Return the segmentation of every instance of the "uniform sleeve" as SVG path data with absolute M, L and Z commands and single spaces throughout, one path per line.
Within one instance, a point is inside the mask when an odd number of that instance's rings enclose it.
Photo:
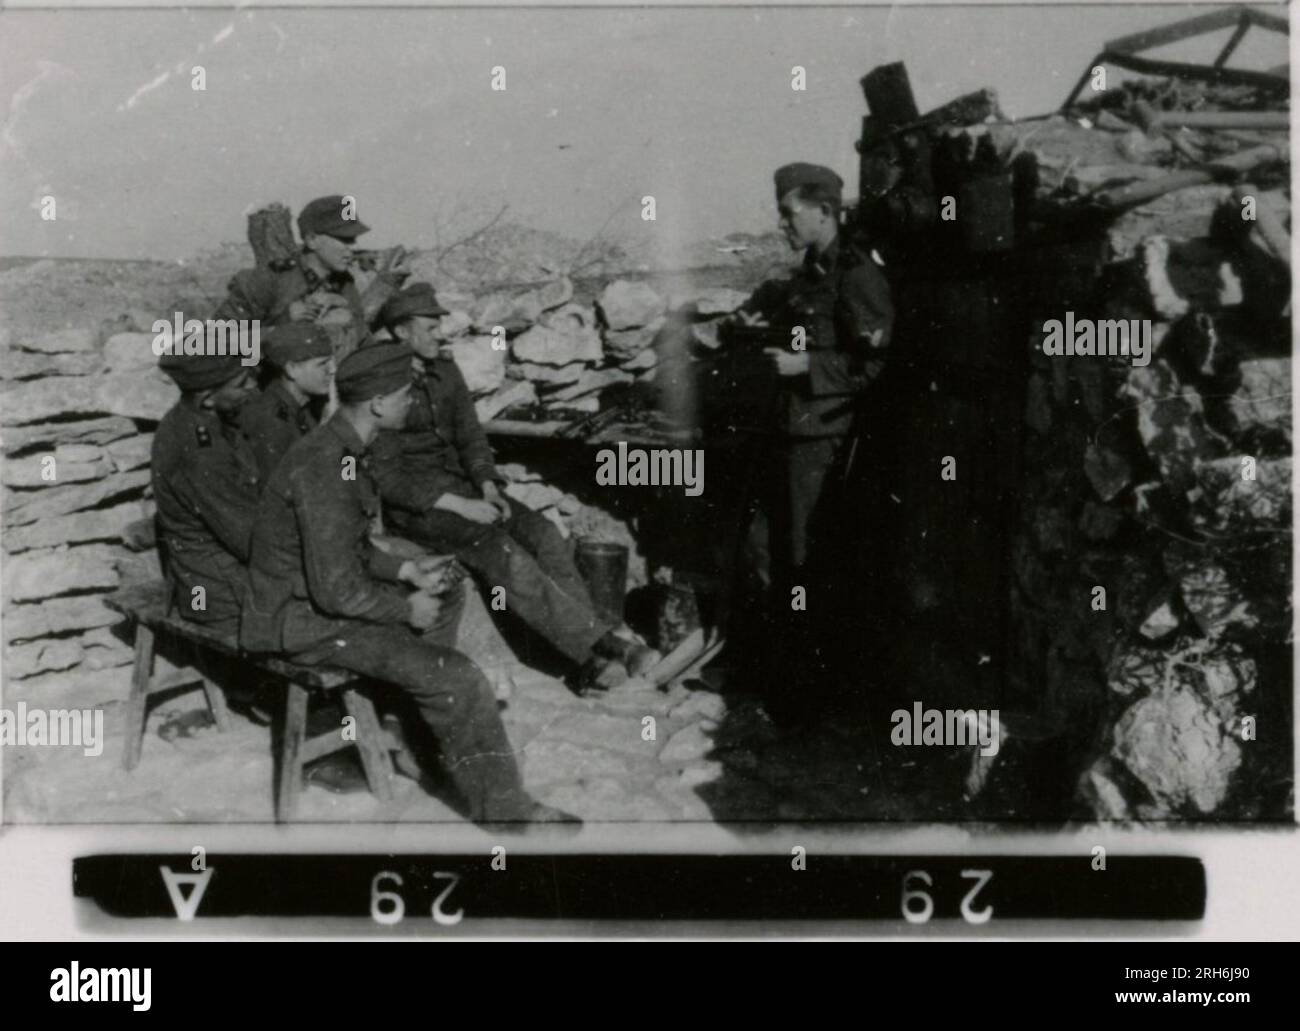
M 266 484 L 274 468 L 284 454 L 298 438 L 295 428 L 272 413 L 261 403 L 251 402 L 241 413 L 241 430 L 250 447 L 257 465 L 260 482 Z
M 848 270 L 842 279 L 833 313 L 836 339 L 834 347 L 811 350 L 809 372 L 811 393 L 818 396 L 856 393 L 872 383 L 883 369 L 891 339 L 894 311 L 887 282 L 874 266 L 864 262 Z
M 254 319 L 269 321 L 274 317 L 279 292 L 277 276 L 269 270 L 254 268 L 238 271 L 229 283 L 227 295 L 214 315 L 214 319 Z
M 471 480 L 481 489 L 486 482 L 503 480 L 495 467 L 494 456 L 486 435 L 480 424 L 463 375 L 455 364 L 451 363 L 447 371 L 450 378 L 451 395 L 454 418 L 455 444 L 462 464 Z
M 181 481 L 176 485 L 183 492 L 195 512 L 226 550 L 244 564 L 248 563 L 256 512 L 256 499 L 238 483 L 232 483 L 229 469 L 219 464 L 215 454 L 195 453 L 190 461 L 174 470 L 172 475 Z
M 869 260 L 847 272 L 845 276 L 835 314 L 838 334 L 846 343 L 852 356 L 851 373 L 870 384 L 883 368 L 892 340 L 894 309 L 888 283 L 878 269 Z
M 403 592 L 376 579 L 367 568 L 369 546 L 366 537 L 366 519 L 354 486 L 341 478 L 341 470 L 327 462 L 310 464 L 296 471 L 292 486 L 294 508 L 301 532 L 307 588 L 312 603 L 326 615 L 384 624 L 405 623 L 410 608 Z
M 401 431 L 386 430 L 381 432 L 372 444 L 369 451 L 369 467 L 383 502 L 410 512 L 421 513 L 429 511 L 445 491 L 443 485 L 430 475 L 410 476 L 404 470 Z

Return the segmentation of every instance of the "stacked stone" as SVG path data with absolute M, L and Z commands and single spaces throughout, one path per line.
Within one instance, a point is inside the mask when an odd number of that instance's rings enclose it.
M 1123 357 L 1046 357 L 1038 334 L 1032 342 L 1020 530 L 1014 546 L 1013 616 L 1019 674 L 1066 730 L 1078 755 L 1080 801 L 1098 819 L 1255 818 L 1279 813 L 1289 804 L 1269 794 L 1289 773 L 1291 506 L 1289 276 L 1256 233 L 1222 234 L 1223 218 L 1241 220 L 1240 200 L 1223 187 L 1197 187 L 1190 201 L 1202 210 L 1201 236 L 1184 240 L 1162 235 L 1152 207 L 1131 213 L 1111 230 L 1123 259 L 1107 265 L 1075 318 L 1152 320 L 1153 355 L 1144 368 Z M 1162 198 L 1154 212 L 1171 210 L 1169 198 Z
M 127 315 L 99 327 L 20 333 L 5 341 L 0 361 L 0 441 L 3 452 L 3 627 L 6 698 L 76 699 L 81 705 L 126 694 L 132 651 L 113 630 L 121 618 L 103 604 L 104 595 L 125 581 L 160 576 L 152 550 L 137 552 L 127 547 L 127 527 L 151 514 L 149 460 L 153 429 L 178 396 L 175 386 L 157 370 L 148 318 Z
M 611 281 L 591 304 L 575 303 L 573 282 L 563 276 L 538 287 L 521 290 L 500 290 L 476 298 L 453 290 L 440 290 L 439 297 L 452 312 L 441 320 L 440 332 L 450 340 L 450 350 L 466 378 L 481 421 L 487 421 L 509 412 L 540 408 L 545 416 L 563 420 L 601 411 L 601 394 L 611 387 L 653 380 L 662 357 L 660 347 L 669 326 L 683 326 L 694 346 L 709 349 L 718 347 L 717 324 L 744 302 L 745 294 L 733 290 L 706 289 L 665 298 L 647 283 L 624 280 Z

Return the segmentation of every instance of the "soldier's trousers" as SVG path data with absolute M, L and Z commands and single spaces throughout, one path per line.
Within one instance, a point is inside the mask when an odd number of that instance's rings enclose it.
M 551 522 L 510 498 L 511 517 L 506 523 L 492 526 L 475 523 L 454 514 L 438 510 L 414 517 L 395 511 L 388 518 L 396 530 L 406 537 L 437 552 L 455 554 L 488 593 L 488 608 L 492 608 L 492 588 L 504 587 L 506 610 L 516 615 L 574 662 L 581 663 L 589 659 L 594 643 L 615 625 L 598 615 L 586 585 L 574 563 L 571 548 Z
M 296 663 L 333 665 L 394 685 L 410 695 L 439 744 L 443 762 L 470 809 L 470 817 L 477 822 L 513 821 L 526 819 L 534 802 L 524 789 L 513 751 L 500 718 L 492 688 L 478 667 L 460 652 L 435 644 L 403 627 L 355 623 L 310 650 L 290 656 Z

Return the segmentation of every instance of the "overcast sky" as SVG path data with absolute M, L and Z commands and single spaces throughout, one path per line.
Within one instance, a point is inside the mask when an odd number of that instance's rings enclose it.
M 1207 9 L 1122 4 L 1114 6 L 757 9 L 285 10 L 0 11 L 0 93 L 9 100 L 0 145 L 0 254 L 180 258 L 222 241 L 244 238 L 246 209 L 277 199 L 297 208 L 315 195 L 335 192 L 356 195 L 360 217 L 376 229 L 365 242 L 428 244 L 436 222 L 459 209 L 488 211 L 508 202 L 510 219 L 585 239 L 606 224 L 614 236 L 652 231 L 671 241 L 771 227 L 770 171 L 791 159 L 830 164 L 852 185 L 858 164 L 853 144 L 866 108 L 857 80 L 876 63 L 904 59 L 922 112 L 968 90 L 994 86 L 1012 117 L 1056 108 L 1102 41 Z M 1286 60 L 1285 39 L 1255 30 L 1233 63 L 1265 68 Z M 1173 55 L 1204 59 L 1212 55 L 1227 32 Z M 637 202 L 645 193 L 657 197 L 657 223 L 641 223 Z M 39 198 L 55 197 L 57 221 L 41 221 Z M 791 90 L 793 65 L 807 68 L 807 91 Z M 492 67 L 506 68 L 506 91 L 490 89 Z M 206 92 L 191 89 L 194 65 L 205 68 Z

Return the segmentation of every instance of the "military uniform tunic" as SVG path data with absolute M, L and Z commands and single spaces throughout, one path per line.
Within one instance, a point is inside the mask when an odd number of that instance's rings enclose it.
M 240 638 L 246 650 L 283 652 L 299 663 L 336 665 L 395 685 L 410 694 L 440 744 L 443 760 L 477 820 L 524 820 L 533 803 L 524 791 L 490 685 L 476 666 L 461 653 L 419 636 L 407 626 L 409 590 L 398 583 L 401 560 L 372 546 L 368 527 L 378 504 L 365 469 L 365 446 L 347 418 L 339 412 L 292 446 L 272 474 L 259 505 Z
M 833 469 L 848 456 L 843 453 L 858 416 L 861 395 L 882 371 L 891 340 L 893 311 L 888 284 L 872 260 L 836 241 L 819 256 L 809 252 L 793 279 L 778 286 L 764 285 L 744 307 L 765 316 L 772 325 L 786 330 L 803 327 L 809 361 L 808 375 L 782 379 L 778 461 L 768 490 L 774 562 L 791 575 L 804 567 L 816 545 L 817 523 L 829 519 L 827 481 Z M 822 525 L 821 537 L 833 536 L 838 527 Z
M 483 484 L 500 479 L 487 438 L 478 421 L 463 375 L 452 360 L 440 359 L 425 364 L 423 375 L 416 377 L 405 428 L 381 433 L 374 444 L 372 466 L 385 506 L 385 521 L 393 530 L 437 552 L 452 553 L 488 588 L 505 587 L 509 610 L 575 663 L 589 659 L 593 644 L 615 625 L 599 615 L 573 558 L 572 549 L 550 521 L 510 498 L 510 519 L 495 525 L 481 524 L 433 506 L 446 493 L 480 500 Z
M 158 524 L 176 604 L 181 616 L 232 633 L 236 631 L 257 504 L 259 485 L 256 463 L 239 430 L 211 411 L 179 402 L 160 421 L 152 446 L 151 469 Z
M 303 437 L 318 424 L 311 399 L 299 403 L 280 378 L 274 378 L 264 390 L 241 407 L 239 419 L 241 430 L 248 441 L 257 464 L 261 481 L 265 483 L 276 465 L 292 444 Z

